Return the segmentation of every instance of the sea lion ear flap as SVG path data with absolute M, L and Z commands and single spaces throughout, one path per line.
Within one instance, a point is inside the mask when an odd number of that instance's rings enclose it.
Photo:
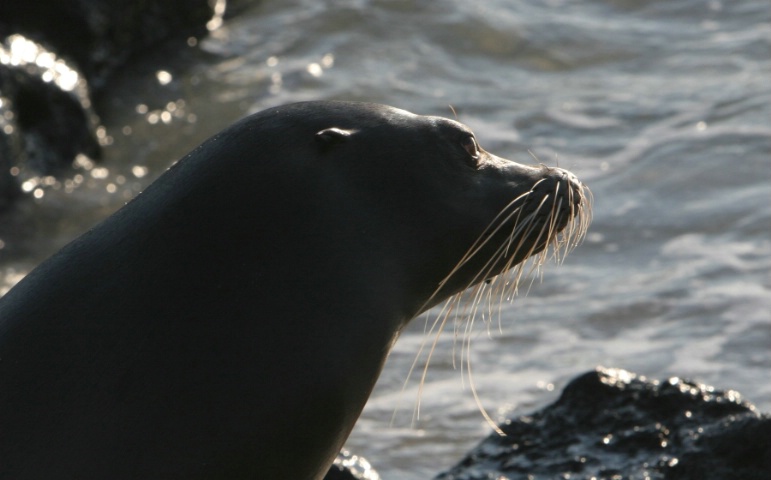
M 341 143 L 347 140 L 351 135 L 355 134 L 358 130 L 349 130 L 333 127 L 319 131 L 315 135 L 316 140 L 325 150 L 333 146 Z

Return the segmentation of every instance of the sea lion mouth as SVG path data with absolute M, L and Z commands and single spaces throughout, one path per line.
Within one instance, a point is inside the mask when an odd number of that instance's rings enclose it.
M 496 296 L 509 300 L 515 296 L 522 279 L 543 266 L 551 258 L 557 263 L 561 263 L 567 255 L 582 242 L 591 221 L 593 197 L 590 190 L 578 180 L 575 175 L 565 169 L 542 166 L 528 190 L 522 192 L 521 183 L 512 183 L 514 189 L 519 191 L 487 225 L 450 271 L 439 283 L 434 293 L 422 307 L 419 313 L 436 304 L 440 298 L 449 297 L 448 303 L 454 302 L 459 303 L 463 292 L 474 287 L 470 293 L 476 296 L 489 285 L 496 289 Z
M 511 301 L 517 294 L 523 279 L 538 271 L 550 258 L 561 264 L 569 252 L 582 243 L 591 222 L 593 198 L 591 191 L 572 173 L 564 169 L 542 166 L 539 177 L 528 191 L 521 193 L 503 207 L 448 275 L 444 278 L 435 292 L 434 297 L 473 263 L 482 263 L 481 268 L 474 267 L 471 277 L 457 294 L 450 296 L 433 319 L 428 321 L 427 338 L 434 337 L 432 342 L 422 344 L 407 376 L 408 381 L 427 346 L 428 350 L 422 370 L 415 409 L 415 416 L 420 409 L 420 397 L 430 361 L 440 336 L 451 318 L 455 327 L 456 340 L 460 331 L 463 337 L 460 349 L 460 363 L 468 378 L 470 388 L 481 413 L 494 430 L 504 435 L 481 404 L 471 374 L 470 345 L 472 328 L 478 314 L 482 315 L 482 320 L 489 325 L 495 315 L 493 305 L 500 306 L 503 300 Z
M 523 222 L 530 222 L 533 226 L 526 228 L 522 238 L 532 238 L 533 246 L 520 261 L 542 251 L 553 243 L 556 253 L 560 252 L 562 257 L 582 241 L 591 220 L 591 191 L 581 183 L 574 174 L 564 169 L 545 167 L 548 175 L 537 182 L 522 199 Z M 560 235 L 569 225 L 573 226 L 564 235 Z
M 524 272 L 522 263 L 532 257 L 533 269 L 537 269 L 553 256 L 559 264 L 571 250 L 582 242 L 591 221 L 592 198 L 591 191 L 570 172 L 560 168 L 543 167 L 542 178 L 536 181 L 529 190 L 519 195 L 504 207 L 477 239 L 445 281 L 474 257 L 481 256 L 489 258 L 465 287 L 470 287 L 484 280 L 488 281 L 514 268 L 516 285 Z

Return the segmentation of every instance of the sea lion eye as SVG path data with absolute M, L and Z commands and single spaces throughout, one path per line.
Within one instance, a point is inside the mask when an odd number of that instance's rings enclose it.
M 461 144 L 471 158 L 475 161 L 479 159 L 479 148 L 477 142 L 473 136 L 468 136 L 462 140 Z

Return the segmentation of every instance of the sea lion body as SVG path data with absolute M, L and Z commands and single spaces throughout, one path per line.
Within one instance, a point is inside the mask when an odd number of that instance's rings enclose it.
M 76 478 L 81 479 L 196 478 L 321 479 L 350 432 L 402 327 L 413 317 L 452 294 L 484 279 L 476 277 L 497 247 L 486 247 L 446 280 L 448 274 L 503 208 L 539 182 L 581 193 L 576 179 L 563 170 L 519 165 L 479 151 L 474 160 L 469 129 L 451 120 L 419 116 L 387 106 L 341 102 L 310 102 L 271 109 L 245 118 L 202 144 L 119 211 L 45 261 L 0 300 L 0 479 Z M 566 213 L 557 223 L 560 230 L 574 213 Z M 510 233 L 491 233 L 499 245 Z

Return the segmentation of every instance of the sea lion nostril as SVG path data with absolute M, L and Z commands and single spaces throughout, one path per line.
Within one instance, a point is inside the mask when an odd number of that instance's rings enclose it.
M 580 213 L 583 205 L 587 204 L 589 192 L 572 172 L 556 167 L 544 167 L 541 173 L 544 177 L 534 185 L 523 207 L 524 211 L 532 213 L 543 222 L 549 222 L 556 226 L 558 230 L 565 226 Z
M 547 169 L 551 174 L 551 176 L 556 177 L 560 180 L 565 180 L 571 183 L 580 185 L 581 183 L 575 175 L 571 172 L 567 170 L 557 167 L 551 167 Z
M 551 169 L 556 178 L 556 182 L 564 185 L 563 192 L 568 192 L 573 204 L 577 205 L 582 202 L 585 188 L 582 182 L 570 171 L 556 167 Z

